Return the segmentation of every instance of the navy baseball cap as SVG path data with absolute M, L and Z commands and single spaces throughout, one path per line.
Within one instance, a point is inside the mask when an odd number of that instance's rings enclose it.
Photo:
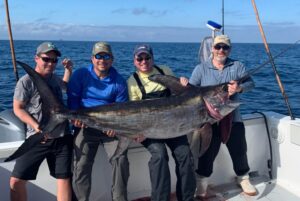
M 153 56 L 153 51 L 151 47 L 149 45 L 145 44 L 139 44 L 141 45 L 137 45 L 134 50 L 134 56 L 137 56 L 142 53 L 145 53 L 149 55 Z

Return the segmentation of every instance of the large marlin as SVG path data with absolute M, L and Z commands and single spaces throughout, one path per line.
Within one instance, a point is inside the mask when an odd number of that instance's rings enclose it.
M 172 91 L 173 96 L 166 98 L 160 98 L 148 100 L 134 101 L 122 103 L 115 103 L 86 109 L 72 110 L 67 109 L 64 105 L 59 102 L 41 76 L 32 68 L 24 63 L 17 61 L 30 76 L 38 90 L 41 97 L 43 117 L 41 128 L 43 134 L 47 134 L 53 138 L 59 137 L 54 134 L 53 130 L 57 129 L 66 120 L 78 119 L 82 121 L 86 126 L 104 131 L 109 130 L 115 130 L 120 139 L 119 145 L 116 154 L 126 148 L 128 141 L 124 142 L 125 138 L 134 138 L 138 135 L 142 134 L 148 138 L 152 138 L 161 139 L 178 137 L 200 129 L 202 125 L 207 123 L 212 124 L 220 120 L 225 116 L 238 107 L 240 103 L 234 103 L 228 99 L 228 95 L 224 88 L 226 84 L 217 86 L 207 87 L 197 87 L 190 85 L 185 87 L 181 85 L 177 78 L 171 76 L 159 75 L 154 75 L 148 79 L 163 84 Z M 22 150 L 17 154 L 13 155 L 6 160 L 8 161 L 20 156 L 27 150 Z M 23 143 L 31 144 L 30 139 Z

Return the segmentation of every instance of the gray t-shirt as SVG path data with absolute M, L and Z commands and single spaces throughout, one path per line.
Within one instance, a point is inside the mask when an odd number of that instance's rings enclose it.
M 213 65 L 211 60 L 209 60 L 196 66 L 189 80 L 190 84 L 198 86 L 211 86 L 226 83 L 232 80 L 238 80 L 247 74 L 246 69 L 244 65 L 239 61 L 228 58 L 223 69 L 219 70 L 215 67 Z M 250 90 L 254 87 L 254 81 L 250 78 L 239 85 L 242 87 L 242 92 L 246 92 Z M 234 112 L 233 121 L 238 122 L 242 121 L 239 106 Z M 239 101 L 239 94 L 237 93 L 229 98 L 232 100 Z
M 26 104 L 25 110 L 34 118 L 39 122 L 41 122 L 42 118 L 42 102 L 39 94 L 33 82 L 28 74 L 25 74 L 17 83 L 14 93 L 14 99 L 20 101 L 25 102 Z M 59 79 L 55 74 L 52 74 L 52 76 L 46 80 L 46 81 L 48 85 L 56 96 L 58 97 L 58 99 L 62 101 L 62 92 Z M 26 136 L 28 137 L 36 133 L 34 129 L 28 125 L 27 126 Z

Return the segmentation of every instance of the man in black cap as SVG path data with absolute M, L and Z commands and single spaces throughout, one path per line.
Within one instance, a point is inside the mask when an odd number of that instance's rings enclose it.
M 156 139 L 144 138 L 142 135 L 136 140 L 142 143 L 151 154 L 151 158 L 149 162 L 149 166 L 152 192 L 151 193 L 151 201 L 169 201 L 171 188 L 170 173 L 168 163 L 168 155 L 166 145 L 170 148 L 176 164 L 176 173 L 177 177 L 176 194 L 178 201 L 190 201 L 194 200 L 193 196 L 196 187 L 196 183 L 194 174 L 192 157 L 188 143 L 187 136 L 182 136 L 169 139 Z M 154 74 L 160 74 L 173 75 L 173 74 L 170 68 L 166 66 L 156 66 L 154 63 L 154 57 L 152 48 L 148 44 L 137 45 L 134 51 L 134 64 L 137 70 L 133 75 L 131 75 L 127 82 L 130 100 L 136 100 L 149 99 L 161 97 L 167 97 L 171 95 L 170 90 L 162 85 L 151 81 L 147 78 Z M 181 83 L 188 82 L 184 78 L 180 78 Z
M 27 152 L 16 160 L 15 166 L 10 179 L 10 185 L 11 201 L 26 201 L 27 199 L 26 184 L 28 180 L 35 180 L 38 172 L 39 167 L 43 160 L 46 159 L 50 170 L 50 175 L 57 179 L 57 200 L 66 201 L 71 201 L 71 182 L 70 184 L 71 172 L 72 146 L 73 139 L 68 130 L 68 124 L 67 120 L 63 126 L 66 128 L 61 130 L 61 137 L 53 139 L 48 139 L 44 138 L 42 142 L 33 147 Z M 36 87 L 27 73 L 17 83 L 14 94 L 13 106 L 13 110 L 16 116 L 27 125 L 26 135 L 28 139 L 31 135 L 40 135 L 42 131 L 40 128 L 40 124 L 42 119 L 42 104 L 41 99 Z M 62 101 L 62 93 L 61 86 L 62 81 L 53 73 L 58 62 L 58 57 L 62 55 L 53 43 L 49 42 L 44 42 L 38 46 L 35 59 L 36 64 L 35 71 L 43 77 L 52 90 L 55 95 Z M 63 81 L 67 83 L 72 72 L 72 62 L 66 58 L 62 63 L 65 69 Z

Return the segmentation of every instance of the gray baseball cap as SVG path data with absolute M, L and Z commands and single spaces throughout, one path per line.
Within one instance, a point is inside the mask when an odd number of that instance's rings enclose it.
M 60 57 L 61 55 L 61 53 L 53 43 L 49 42 L 44 42 L 40 44 L 37 49 L 36 54 L 37 55 L 41 54 L 42 53 L 47 53 L 51 51 L 53 51 L 57 54 L 56 55 Z

